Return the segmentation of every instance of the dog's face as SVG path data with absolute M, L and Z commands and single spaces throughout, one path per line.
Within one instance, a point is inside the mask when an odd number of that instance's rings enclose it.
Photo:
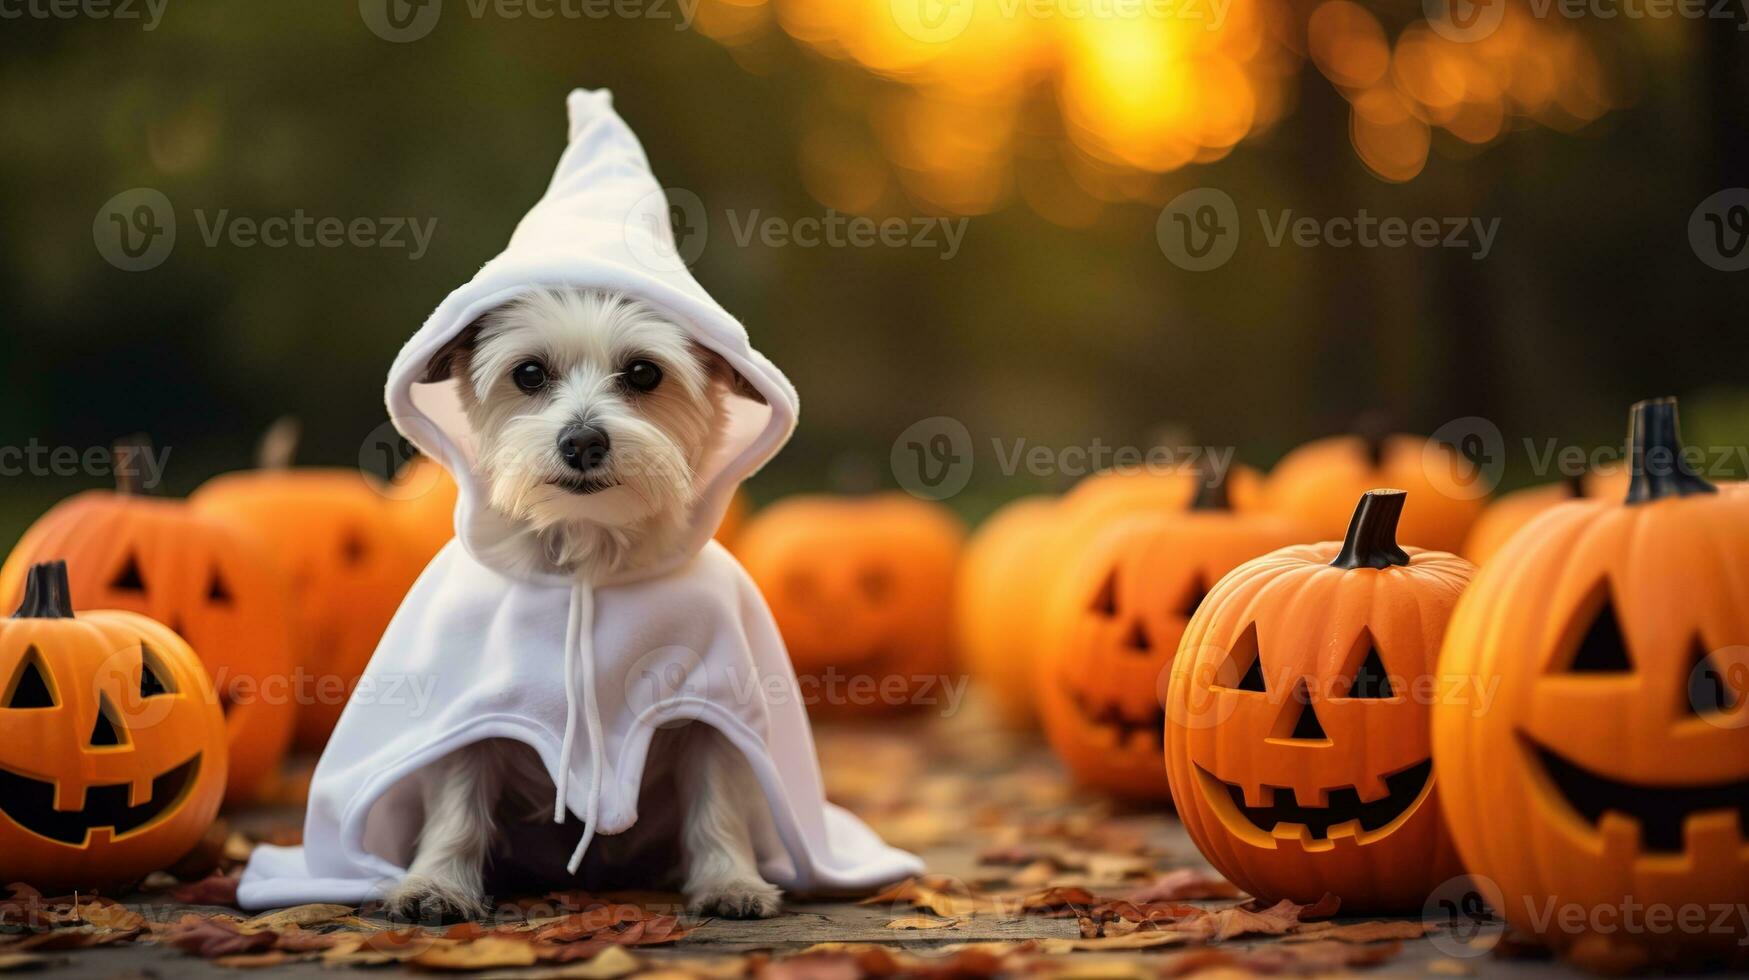
M 682 329 L 647 306 L 616 293 L 585 290 L 539 290 L 488 314 L 434 358 L 426 380 L 456 375 L 476 444 L 478 469 L 488 484 L 491 508 L 540 531 L 569 524 L 625 531 L 661 518 L 683 523 L 698 491 L 695 469 L 719 433 L 724 395 L 737 379 L 720 357 L 695 344 Z

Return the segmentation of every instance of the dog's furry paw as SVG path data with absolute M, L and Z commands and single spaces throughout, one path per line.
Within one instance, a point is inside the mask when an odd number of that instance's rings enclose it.
M 385 912 L 392 917 L 418 923 L 433 924 L 449 921 L 482 918 L 486 911 L 482 897 L 463 886 L 424 875 L 408 875 L 386 899 L 384 905 Z
M 731 881 L 703 888 L 689 896 L 688 910 L 694 914 L 706 916 L 712 915 L 733 919 L 760 919 L 775 917 L 781 909 L 781 892 L 777 887 L 756 878 L 751 880 Z

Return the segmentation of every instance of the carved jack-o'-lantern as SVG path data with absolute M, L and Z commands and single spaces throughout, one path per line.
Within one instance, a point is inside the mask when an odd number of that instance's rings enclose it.
M 1410 496 L 1404 510 L 1399 538 L 1408 545 L 1456 553 L 1487 502 L 1477 467 L 1453 448 L 1418 436 L 1373 434 L 1362 436 L 1337 436 L 1309 442 L 1284 456 L 1269 475 L 1266 492 L 1269 508 L 1304 521 L 1319 537 L 1332 538 L 1343 535 L 1353 499 L 1372 487 L 1403 487 Z
M 102 610 L 73 614 L 64 564 L 55 561 L 30 568 L 23 603 L 12 619 L 0 620 L 0 880 L 22 881 L 53 892 L 131 882 L 177 861 L 201 838 L 217 812 L 227 771 L 224 720 L 200 661 L 184 641 L 162 625 L 132 612 Z
M 764 593 L 815 714 L 847 714 L 916 706 L 913 693 L 939 689 L 941 678 L 951 667 L 953 578 L 964 530 L 944 507 L 895 493 L 858 497 L 792 497 L 765 508 L 746 524 L 736 554 Z
M 987 648 L 980 639 L 974 653 L 980 675 L 1025 679 L 1023 683 L 1006 682 L 996 690 L 1021 693 L 1006 713 L 1017 719 L 1030 719 L 1035 713 L 1037 665 L 1045 654 L 1046 609 L 1070 562 L 1088 542 L 1110 527 L 1131 516 L 1176 513 L 1189 508 L 1207 482 L 1203 465 L 1132 467 L 1099 472 L 1084 479 L 1047 510 L 1035 509 L 1037 526 L 1019 528 L 1016 537 L 1024 541 L 1024 550 L 978 591 L 1005 597 L 1001 605 L 981 615 L 1000 619 L 982 635 L 1009 644 L 1004 648 Z M 1262 499 L 1262 479 L 1255 470 L 1235 464 L 1226 471 L 1224 485 L 1235 511 L 1256 510 Z
M 1431 891 L 1460 871 L 1439 813 L 1429 737 L 1429 689 L 1436 688 L 1435 664 L 1447 620 L 1473 569 L 1453 554 L 1398 548 L 1394 534 L 1405 493 L 1380 489 L 1363 495 L 1345 541 L 1284 548 L 1243 565 L 1215 586 L 1187 627 L 1173 671 L 1168 701 L 1165 753 L 1173 796 L 1188 832 L 1209 861 L 1239 886 L 1260 899 L 1312 902 L 1328 891 L 1340 897 L 1347 912 L 1418 912 Z
M 1434 711 L 1434 744 L 1451 831 L 1468 866 L 1497 885 L 1508 921 L 1560 948 L 1584 942 L 1614 947 L 1627 963 L 1693 955 L 1743 958 L 1748 932 L 1738 916 L 1705 915 L 1682 926 L 1679 916 L 1701 909 L 1739 908 L 1749 889 L 1749 488 L 1713 488 L 1682 460 L 1674 399 L 1638 403 L 1632 412 L 1630 489 L 1623 500 L 1577 499 L 1552 509 L 1504 546 L 1481 571 L 1453 617 L 1441 669 L 1498 685 L 1492 710 L 1480 713 L 1442 704 Z M 1652 929 L 1645 909 L 1669 909 L 1663 926 Z M 1624 902 L 1638 905 L 1637 927 L 1625 923 Z
M 306 748 L 323 746 L 383 631 L 422 566 L 388 519 L 389 499 L 382 484 L 358 470 L 291 468 L 289 445 L 278 452 L 263 452 L 260 468 L 209 479 L 189 500 L 196 511 L 229 521 L 256 537 L 286 575 L 296 616 L 296 665 L 300 670 L 295 742 Z
M 1528 488 L 1503 495 L 1488 506 L 1468 532 L 1464 545 L 1463 556 L 1478 565 L 1485 563 L 1519 530 L 1543 513 L 1559 504 L 1573 499 L 1594 498 L 1617 500 L 1625 495 L 1630 481 L 1626 469 L 1618 467 L 1570 478 L 1555 484 Z
M 118 467 L 119 492 L 88 491 L 57 504 L 28 529 L 0 571 L 0 602 L 22 596 L 27 569 L 34 563 L 56 559 L 67 560 L 74 596 L 82 609 L 123 609 L 147 615 L 187 639 L 206 665 L 226 714 L 232 771 L 226 789 L 228 804 L 252 800 L 276 778 L 278 765 L 291 739 L 297 695 L 292 688 L 291 607 L 282 574 L 253 538 L 224 521 L 195 512 L 186 502 L 142 496 Z
M 1186 623 L 1214 584 L 1240 563 L 1302 538 L 1303 529 L 1292 521 L 1270 515 L 1236 513 L 1227 507 L 1223 483 L 1218 481 L 1187 512 L 1127 518 L 1106 529 L 1073 558 L 1047 600 L 1043 653 L 1036 681 L 1040 717 L 1052 747 L 1078 781 L 1117 795 L 1164 800 L 1171 794 L 1161 757 L 1166 683 Z

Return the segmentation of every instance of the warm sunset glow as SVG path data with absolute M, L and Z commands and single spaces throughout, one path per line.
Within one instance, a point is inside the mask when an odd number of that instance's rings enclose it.
M 1371 11 L 1352 0 L 1325 0 L 1306 10 L 1282 0 L 1029 0 L 703 0 L 698 19 L 702 32 L 736 51 L 767 41 L 775 29 L 822 58 L 854 67 L 876 80 L 835 91 L 819 112 L 840 111 L 846 99 L 861 109 L 867 128 L 823 122 L 805 132 L 800 150 L 804 178 L 814 196 L 835 207 L 866 214 L 892 208 L 904 197 L 927 210 L 966 214 L 993 210 L 1017 195 L 1049 220 L 1076 227 L 1096 218 L 1104 202 L 1161 199 L 1160 174 L 1220 159 L 1291 112 L 1309 60 L 1316 73 L 1351 104 L 1349 135 L 1358 159 L 1379 178 L 1400 183 L 1421 174 L 1435 149 L 1453 153 L 1500 139 L 1518 119 L 1568 131 L 1596 119 L 1617 103 L 1596 52 L 1572 27 L 1513 5 L 1491 34 L 1459 42 L 1416 20 L 1392 36 Z

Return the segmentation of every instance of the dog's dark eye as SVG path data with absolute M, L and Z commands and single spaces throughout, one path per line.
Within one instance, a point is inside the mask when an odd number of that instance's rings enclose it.
M 545 387 L 548 379 L 545 367 L 538 361 L 530 360 L 517 365 L 512 372 L 512 378 L 517 387 L 523 392 L 532 394 Z
M 661 369 L 655 364 L 647 360 L 640 359 L 630 362 L 623 371 L 624 382 L 632 389 L 641 392 L 653 391 L 661 383 L 663 376 Z

